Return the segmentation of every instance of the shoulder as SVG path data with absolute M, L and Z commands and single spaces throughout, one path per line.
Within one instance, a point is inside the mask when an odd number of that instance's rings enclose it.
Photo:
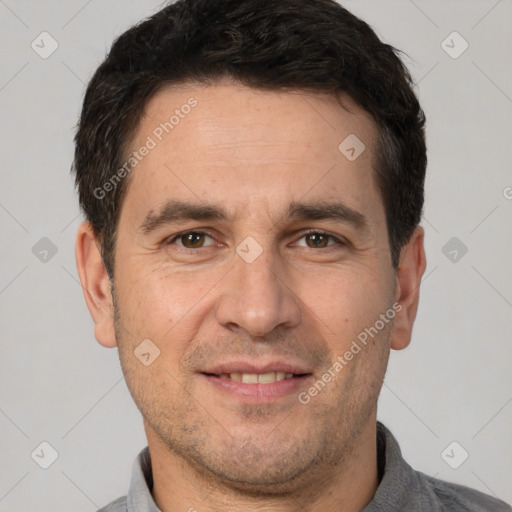
M 127 510 L 127 498 L 128 497 L 124 496 L 113 501 L 104 507 L 97 511 L 98 512 L 126 512 Z
M 377 437 L 377 445 L 378 459 L 382 469 L 382 478 L 374 498 L 365 508 L 363 512 L 385 512 L 397 510 L 401 512 L 416 512 L 420 510 L 424 512 L 512 512 L 512 508 L 501 500 L 465 486 L 432 477 L 420 471 L 414 470 L 404 459 L 397 441 L 389 430 L 382 424 L 378 422 Z
M 440 511 L 488 512 L 512 512 L 512 508 L 504 502 L 498 499 L 471 488 L 432 477 L 420 472 L 416 471 L 417 476 L 422 482 L 422 486 L 426 493 L 431 495 L 431 499 L 436 503 Z

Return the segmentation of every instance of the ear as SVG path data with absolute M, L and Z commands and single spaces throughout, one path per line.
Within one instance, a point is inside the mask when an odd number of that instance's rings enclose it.
M 101 255 L 100 245 L 89 222 L 84 222 L 79 226 L 76 239 L 75 253 L 78 271 L 86 303 L 95 325 L 95 337 L 101 345 L 111 348 L 117 345 L 114 326 L 114 312 L 110 280 Z
M 398 350 L 404 349 L 409 345 L 411 338 L 413 325 L 416 315 L 419 301 L 420 283 L 426 267 L 426 258 L 424 248 L 424 229 L 418 226 L 414 231 L 408 243 L 401 249 L 400 260 L 396 275 L 396 288 L 395 301 L 401 305 L 401 309 L 397 313 L 395 317 L 391 341 L 391 348 Z

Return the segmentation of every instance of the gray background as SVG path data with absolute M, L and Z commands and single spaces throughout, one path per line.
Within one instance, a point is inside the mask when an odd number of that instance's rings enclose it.
M 127 491 L 133 458 L 146 443 L 141 418 L 125 386 L 115 350 L 104 349 L 94 340 L 92 323 L 82 297 L 74 262 L 74 237 L 80 218 L 69 168 L 73 152 L 72 140 L 85 84 L 115 37 L 136 21 L 157 11 L 160 4 L 153 1 L 47 1 L 0 0 L 0 96 L 2 149 L 0 153 L 0 223 L 1 227 L 0 308 L 2 330 L 0 375 L 0 512 L 57 511 L 91 512 Z M 418 469 L 438 477 L 465 484 L 512 503 L 512 377 L 511 373 L 512 283 L 512 177 L 510 161 L 512 102 L 512 4 L 511 0 L 351 1 L 343 4 L 370 23 L 386 41 L 405 51 L 428 119 L 429 161 L 425 218 L 428 267 L 424 278 L 419 312 L 411 346 L 403 352 L 393 352 L 379 407 L 379 416 L 398 437 L 407 460 Z M 52 42 L 40 33 L 47 30 L 59 45 L 55 52 L 45 60 L 31 48 L 32 40 L 47 52 Z M 38 446 L 46 440 L 59 455 L 47 470 L 38 465 L 51 462 L 51 449 Z M 464 42 L 451 32 L 457 31 L 470 45 L 457 59 Z

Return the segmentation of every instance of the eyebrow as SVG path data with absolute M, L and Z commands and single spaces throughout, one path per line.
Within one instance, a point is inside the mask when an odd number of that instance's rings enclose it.
M 140 230 L 146 235 L 164 225 L 186 220 L 213 221 L 211 220 L 224 221 L 228 219 L 228 214 L 224 208 L 216 205 L 204 205 L 172 200 L 167 202 L 157 215 L 150 211 L 140 226 Z
M 360 231 L 368 232 L 369 226 L 367 218 L 360 212 L 341 202 L 336 202 L 314 201 L 315 202 L 304 203 L 292 202 L 289 207 L 288 216 L 289 220 L 330 220 L 350 225 Z
M 147 235 L 164 225 L 190 220 L 203 221 L 228 221 L 230 217 L 224 207 L 217 205 L 191 203 L 175 200 L 169 200 L 158 213 L 149 212 L 139 228 L 143 234 Z M 293 202 L 289 205 L 288 212 L 278 222 L 289 221 L 330 220 L 350 225 L 359 231 L 367 231 L 369 226 L 367 219 L 362 213 L 341 202 L 315 201 L 311 202 Z

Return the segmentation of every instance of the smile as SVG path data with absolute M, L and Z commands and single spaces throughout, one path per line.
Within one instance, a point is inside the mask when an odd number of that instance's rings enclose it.
M 270 384 L 279 381 L 300 377 L 302 374 L 297 374 L 280 372 L 257 373 L 223 373 L 218 375 L 214 374 L 205 374 L 224 379 L 229 379 L 247 384 Z
M 219 392 L 225 397 L 230 397 L 239 402 L 256 404 L 257 403 L 269 403 L 292 396 L 294 396 L 307 387 L 308 383 L 313 377 L 311 373 L 303 374 L 296 374 L 288 372 L 281 372 L 252 373 L 244 373 L 236 372 L 215 374 L 213 373 L 202 373 L 200 374 L 216 393 Z

